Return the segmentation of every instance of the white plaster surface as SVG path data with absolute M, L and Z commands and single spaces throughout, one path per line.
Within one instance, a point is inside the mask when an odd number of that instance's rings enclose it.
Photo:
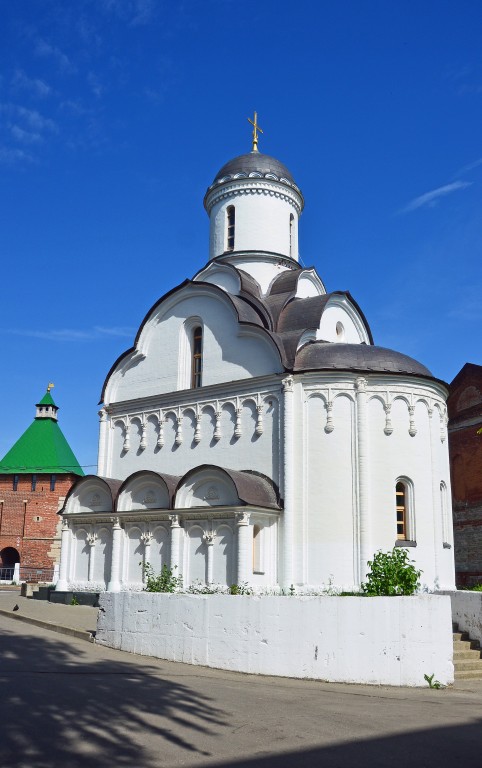
M 368 598 L 319 596 L 300 597 L 201 595 L 136 593 L 105 594 L 100 597 L 101 608 L 95 642 L 122 650 L 169 660 L 248 673 L 380 685 L 425 686 L 424 674 L 432 674 L 445 685 L 453 682 L 451 609 L 449 596 L 424 595 L 411 597 Z
M 466 591 L 461 591 L 447 592 L 451 599 L 453 621 L 458 623 L 460 630 L 468 632 L 471 639 L 477 640 L 482 643 L 482 593 Z

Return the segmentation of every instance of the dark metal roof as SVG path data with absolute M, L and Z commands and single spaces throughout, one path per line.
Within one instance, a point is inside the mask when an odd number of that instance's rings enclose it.
M 317 296 L 305 298 L 293 298 L 282 310 L 280 314 L 277 329 L 278 332 L 287 332 L 299 329 L 305 329 L 318 328 L 322 314 L 327 303 L 333 294 L 326 294 Z
M 235 486 L 238 497 L 245 505 L 276 509 L 280 508 L 279 494 L 275 484 L 270 478 L 248 470 L 237 471 L 211 464 L 205 464 L 194 467 L 185 474 L 178 484 L 178 488 L 185 482 L 187 478 L 205 469 L 213 469 L 221 471 L 230 477 Z
M 295 183 L 292 175 L 285 165 L 275 158 L 261 153 L 257 151 L 253 151 L 234 158 L 225 164 L 216 175 L 213 184 L 217 183 L 226 177 L 233 177 L 238 174 L 246 174 L 248 177 L 250 173 L 257 172 L 263 175 L 272 174 L 276 176 L 278 180 L 284 178 L 291 184 Z
M 433 378 L 432 373 L 424 366 L 414 359 L 393 350 L 371 345 L 361 344 L 331 343 L 319 341 L 308 343 L 300 349 L 296 356 L 294 368 L 295 372 L 311 370 L 334 370 L 357 371 L 388 373 L 401 373 Z

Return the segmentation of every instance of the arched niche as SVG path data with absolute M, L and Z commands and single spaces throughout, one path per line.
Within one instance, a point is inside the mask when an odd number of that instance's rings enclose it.
M 87 476 L 76 483 L 67 499 L 64 512 L 69 513 L 94 512 L 111 512 L 113 509 L 113 502 L 111 490 L 105 481 L 100 478 L 92 476 Z
M 209 507 L 224 506 L 237 506 L 241 504 L 234 482 L 222 469 L 214 467 L 204 467 L 197 470 L 191 470 L 181 481 L 176 492 L 175 503 L 175 508 Z
M 117 507 L 118 511 L 127 511 L 157 509 L 168 509 L 170 505 L 169 492 L 165 481 L 161 476 L 156 473 L 147 471 L 134 474 L 126 480 L 120 490 Z

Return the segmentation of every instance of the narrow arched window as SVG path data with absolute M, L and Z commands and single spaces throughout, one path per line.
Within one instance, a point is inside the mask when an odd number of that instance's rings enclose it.
M 289 232 L 289 253 L 290 257 L 293 257 L 293 233 L 294 219 L 294 215 L 290 213 Z
M 405 540 L 408 538 L 407 533 L 407 490 L 406 485 L 400 481 L 396 485 L 396 510 L 397 532 L 397 540 Z
M 191 388 L 198 388 L 202 386 L 202 356 L 203 334 L 201 326 L 196 326 L 192 332 L 192 363 L 191 384 Z
M 445 482 L 440 482 L 440 496 L 442 520 L 442 532 L 443 546 L 450 549 L 451 543 L 451 534 L 450 529 L 451 529 L 447 499 L 447 488 Z
M 235 242 L 235 207 L 230 205 L 227 209 L 227 245 L 226 250 L 233 250 Z

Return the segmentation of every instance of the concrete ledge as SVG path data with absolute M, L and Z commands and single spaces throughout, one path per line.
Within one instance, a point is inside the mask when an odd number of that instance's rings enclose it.
M 453 654 L 451 606 L 448 596 L 425 595 L 410 597 L 307 597 L 199 595 L 137 593 L 101 594 L 96 642 L 114 648 L 173 661 L 250 673 L 312 679 L 335 682 L 406 686 L 426 686 L 424 674 L 433 675 L 443 684 L 453 683 Z
M 482 592 L 472 592 L 468 590 L 459 590 L 461 591 L 447 592 L 445 594 L 450 596 L 452 608 L 452 613 L 453 621 L 458 623 L 460 630 L 468 632 L 471 638 L 478 641 L 482 644 Z
M 0 609 L 0 614 L 8 618 L 26 623 L 61 634 L 70 636 L 90 642 L 94 642 L 94 637 L 92 633 L 88 631 L 55 624 L 46 621 L 23 615 L 20 615 L 11 611 Z

